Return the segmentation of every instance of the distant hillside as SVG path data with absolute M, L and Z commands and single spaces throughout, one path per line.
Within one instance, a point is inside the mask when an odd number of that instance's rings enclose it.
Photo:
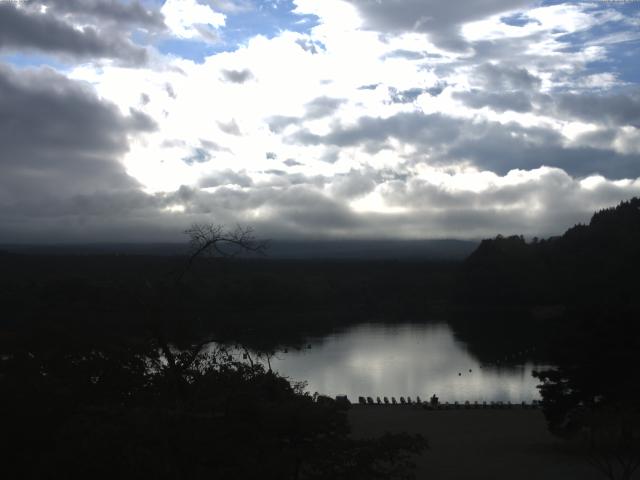
M 381 260 L 426 260 L 459 261 L 467 257 L 477 246 L 479 242 L 459 240 L 383 240 L 363 241 L 359 240 L 323 241 L 285 240 L 275 239 L 270 241 L 270 245 L 267 251 L 267 258 L 275 259 L 330 260 L 366 260 L 370 259 Z M 9 252 L 29 254 L 64 255 L 96 255 L 107 254 L 165 256 L 184 255 L 188 250 L 187 243 L 156 243 L 142 244 L 93 243 L 93 244 L 57 245 L 0 245 L 0 249 Z
M 464 263 L 463 297 L 471 301 L 518 303 L 567 303 L 602 300 L 624 302 L 636 301 L 637 293 L 637 273 L 640 266 L 640 198 L 633 198 L 618 205 L 594 213 L 588 225 L 579 224 L 566 231 L 562 236 L 528 242 L 521 236 L 501 237 L 483 241 Z
M 345 259 L 374 259 L 385 260 L 389 259 L 406 260 L 464 260 L 478 246 L 478 242 L 471 241 L 444 239 L 446 240 L 379 240 L 365 241 L 361 240 L 325 241 L 301 241 L 273 240 L 268 251 L 268 256 L 272 258 L 293 259 L 332 259 L 336 260 Z

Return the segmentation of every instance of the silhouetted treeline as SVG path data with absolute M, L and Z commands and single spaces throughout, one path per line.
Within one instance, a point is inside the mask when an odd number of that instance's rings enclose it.
M 577 316 L 576 311 L 584 312 L 640 305 L 637 277 L 640 265 L 640 199 L 635 198 L 618 205 L 595 213 L 588 225 L 575 225 L 561 236 L 527 241 L 522 236 L 498 237 L 483 241 L 463 264 L 456 285 L 454 297 L 455 312 L 451 317 L 456 330 L 481 357 L 490 358 L 492 351 L 499 356 L 505 351 L 500 344 L 511 343 L 512 350 L 518 351 L 536 346 L 538 360 L 551 361 L 550 340 L 570 322 L 569 318 Z
M 327 333 L 336 328 L 362 321 L 375 322 L 421 321 L 439 314 L 451 291 L 458 264 L 445 262 L 349 261 L 320 261 L 201 258 L 180 282 L 174 281 L 186 262 L 184 257 L 160 257 L 95 255 L 82 256 L 18 255 L 12 254 L 1 257 L 0 299 L 4 311 L 1 322 L 4 328 L 35 321 L 57 322 L 77 318 L 85 322 L 110 325 L 116 329 L 142 330 L 147 317 L 160 318 L 173 329 L 174 339 L 188 331 L 200 336 L 214 332 L 220 340 L 239 340 L 248 345 L 265 348 L 299 342 L 307 335 Z
M 521 236 L 501 237 L 483 241 L 464 263 L 464 271 L 458 298 L 467 302 L 509 305 L 580 304 L 591 301 L 596 303 L 609 302 L 636 302 L 638 298 L 635 280 L 640 262 L 640 198 L 634 198 L 615 207 L 596 212 L 588 225 L 577 225 L 566 231 L 564 235 L 541 240 L 536 238 L 528 242 Z

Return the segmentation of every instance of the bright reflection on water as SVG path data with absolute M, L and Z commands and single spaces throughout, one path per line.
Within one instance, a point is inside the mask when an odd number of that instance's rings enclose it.
M 353 401 L 357 401 L 358 396 L 396 396 L 420 396 L 423 400 L 435 393 L 443 401 L 509 401 L 514 402 L 529 401 L 540 398 L 536 388 L 537 380 L 532 377 L 533 364 L 528 364 L 514 368 L 500 368 L 484 366 L 466 350 L 464 345 L 455 339 L 449 326 L 445 324 L 415 324 L 393 325 L 367 324 L 357 326 L 342 332 L 319 339 L 311 344 L 311 348 L 298 351 L 281 352 L 271 362 L 272 368 L 293 381 L 308 381 L 307 390 L 333 396 L 344 393 Z

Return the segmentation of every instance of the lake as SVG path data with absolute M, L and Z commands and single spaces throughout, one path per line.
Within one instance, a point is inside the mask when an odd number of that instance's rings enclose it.
M 444 402 L 491 401 L 529 402 L 540 397 L 536 386 L 539 381 L 531 376 L 534 365 L 530 363 L 514 367 L 500 367 L 483 365 L 469 353 L 464 344 L 458 341 L 447 324 L 414 324 L 393 325 L 371 324 L 358 325 L 338 333 L 310 340 L 308 348 L 278 353 L 271 361 L 272 368 L 293 381 L 306 380 L 308 391 L 333 396 L 346 393 L 351 401 L 357 401 L 358 396 L 389 397 L 409 396 L 413 399 L 418 395 L 424 400 L 435 394 Z

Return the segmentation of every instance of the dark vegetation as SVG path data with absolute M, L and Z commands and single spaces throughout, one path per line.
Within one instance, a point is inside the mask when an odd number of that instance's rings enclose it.
M 558 238 L 525 240 L 522 236 L 502 237 L 484 241 L 465 261 L 333 261 L 224 258 L 196 258 L 187 270 L 184 256 L 50 255 L 0 254 L 0 299 L 4 308 L 0 321 L 0 411 L 8 417 L 1 447 L 18 473 L 11 478 L 46 478 L 59 471 L 70 472 L 66 477 L 118 477 L 199 478 L 212 473 L 244 478 L 300 478 L 395 478 L 408 474 L 411 453 L 425 448 L 424 439 L 400 436 L 365 442 L 351 441 L 342 406 L 326 399 L 317 402 L 252 358 L 252 352 L 271 352 L 278 347 L 303 345 L 309 335 L 321 335 L 361 321 L 398 322 L 448 319 L 458 336 L 486 363 L 519 363 L 528 359 L 555 366 L 539 372 L 544 409 L 551 431 L 584 443 L 589 460 L 610 479 L 630 479 L 640 463 L 640 391 L 636 371 L 640 361 L 640 301 L 638 275 L 640 264 L 640 199 L 634 199 L 595 214 L 588 225 L 577 225 Z M 244 347 L 248 361 L 239 362 L 223 351 L 207 357 L 201 347 L 213 339 Z
M 91 335 L 76 328 L 73 334 L 51 336 L 51 332 L 42 332 L 13 343 L 2 360 L 0 408 L 3 419 L 3 432 L 0 444 L 3 454 L 3 470 L 11 479 L 82 478 L 108 479 L 119 478 L 197 479 L 202 478 L 329 479 L 410 478 L 411 455 L 424 449 L 427 443 L 421 437 L 405 434 L 387 435 L 375 440 L 355 440 L 350 438 L 344 405 L 328 399 L 315 399 L 259 364 L 236 361 L 224 350 L 202 353 L 196 348 L 161 357 L 163 339 L 128 341 L 117 335 Z
M 3 330 L 38 322 L 59 323 L 74 321 L 82 323 L 109 324 L 111 329 L 138 331 L 143 328 L 148 309 L 154 309 L 153 318 L 162 318 L 174 331 L 172 337 L 215 334 L 219 340 L 238 340 L 251 347 L 267 349 L 283 345 L 301 345 L 307 335 L 322 334 L 361 321 L 423 321 L 427 316 L 440 315 L 450 292 L 458 264 L 446 262 L 350 261 L 281 260 L 259 259 L 201 258 L 177 287 L 173 278 L 184 266 L 185 258 L 105 255 L 71 256 L 6 254 L 0 257 L 3 274 L 0 280 L 0 300 L 3 306 Z
M 521 237 L 501 237 L 484 241 L 465 262 L 459 285 L 458 296 L 466 305 L 488 313 L 481 320 L 465 317 L 457 320 L 458 328 L 471 339 L 491 331 L 497 336 L 524 344 L 532 338 L 542 350 L 542 358 L 555 367 L 538 372 L 545 414 L 552 432 L 583 442 L 591 463 L 610 479 L 630 479 L 640 465 L 640 385 L 637 380 L 640 363 L 640 301 L 638 275 L 640 271 L 640 199 L 634 198 L 615 207 L 596 212 L 588 225 L 576 225 L 560 237 L 527 242 Z
M 193 249 L 189 258 L 33 257 L 2 255 L 4 282 L 1 289 L 4 309 L 0 341 L 0 408 L 3 431 L 0 449 L 3 453 L 3 470 L 15 479 L 68 478 L 144 478 L 333 479 L 412 478 L 412 457 L 428 446 L 422 436 L 405 434 L 385 435 L 377 439 L 352 439 L 346 416 L 347 403 L 304 393 L 303 386 L 290 383 L 253 357 L 243 340 L 258 337 L 253 328 L 287 310 L 256 318 L 258 312 L 273 305 L 264 291 L 276 293 L 267 286 L 274 278 L 252 269 L 261 263 L 195 261 L 208 252 L 229 257 L 241 251 L 259 252 L 264 246 L 247 230 L 226 231 L 219 226 L 196 226 L 189 230 Z M 211 345 L 210 341 L 233 340 L 246 352 L 239 359 L 224 347 Z M 275 340 L 273 333 L 252 346 L 271 350 Z M 253 318 L 252 323 L 238 321 L 245 316 Z

